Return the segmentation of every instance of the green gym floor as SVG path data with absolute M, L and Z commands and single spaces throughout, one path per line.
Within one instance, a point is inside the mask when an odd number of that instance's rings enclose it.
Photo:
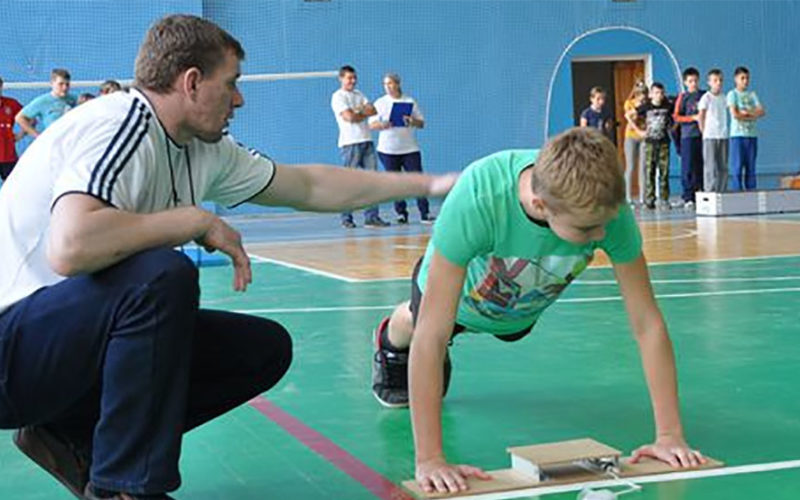
M 294 361 L 290 372 L 272 391 L 185 436 L 182 459 L 183 485 L 174 495 L 179 499 L 403 499 L 405 494 L 391 486 L 413 476 L 413 449 L 408 410 L 384 410 L 370 393 L 371 329 L 397 302 L 408 298 L 408 280 L 350 282 L 268 262 L 254 263 L 254 282 L 244 295 L 231 292 L 231 267 L 204 267 L 201 272 L 204 307 L 244 311 L 280 320 L 294 336 Z M 446 452 L 451 461 L 469 463 L 491 469 L 508 467 L 506 446 L 591 437 L 627 452 L 654 438 L 650 406 L 638 355 L 610 268 L 590 268 L 542 318 L 533 335 L 511 345 L 485 335 L 459 336 L 451 350 L 455 372 L 443 412 Z M 800 460 L 800 256 L 777 257 L 653 265 L 650 272 L 676 348 L 683 420 L 691 445 L 731 466 Z M 625 499 L 796 499 L 800 493 L 800 468 L 650 484 Z M 14 448 L 9 431 L 2 431 L 0 449 L 0 499 L 69 499 L 69 493 Z M 545 497 L 555 499 L 575 499 L 577 491 Z

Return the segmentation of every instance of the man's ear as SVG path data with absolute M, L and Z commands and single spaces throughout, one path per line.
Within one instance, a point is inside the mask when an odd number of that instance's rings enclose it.
M 196 96 L 199 83 L 202 81 L 203 77 L 202 72 L 196 66 L 188 69 L 183 73 L 182 82 L 182 89 L 185 95 L 189 96 L 192 100 Z

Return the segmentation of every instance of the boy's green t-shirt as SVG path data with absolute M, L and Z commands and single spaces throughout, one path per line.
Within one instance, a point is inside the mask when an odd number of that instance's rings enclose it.
M 496 153 L 476 161 L 467 167 L 446 199 L 439 214 L 418 275 L 418 286 L 424 291 L 431 258 L 435 249 L 452 263 L 468 269 L 455 321 L 471 331 L 498 334 L 511 334 L 530 328 L 541 314 L 590 263 L 596 248 L 602 248 L 614 263 L 625 263 L 635 259 L 641 254 L 641 235 L 631 210 L 626 204 L 621 205 L 619 213 L 606 227 L 606 239 L 584 245 L 575 245 L 560 238 L 549 228 L 538 225 L 527 217 L 520 203 L 518 186 L 520 173 L 535 162 L 539 150 L 510 150 Z

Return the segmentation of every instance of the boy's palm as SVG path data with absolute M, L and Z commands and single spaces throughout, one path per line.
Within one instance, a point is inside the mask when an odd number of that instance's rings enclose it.
M 419 486 L 427 493 L 453 493 L 461 491 L 466 491 L 468 488 L 466 478 L 471 476 L 483 480 L 488 480 L 492 477 L 481 469 L 470 465 L 453 465 L 449 464 L 443 459 L 435 459 L 418 463 L 416 467 L 416 480 Z
M 655 458 L 667 463 L 676 468 L 683 467 L 694 467 L 706 463 L 707 459 L 697 450 L 691 449 L 683 439 L 670 437 L 662 437 L 652 444 L 642 446 L 635 450 L 631 459 L 631 463 L 635 463 L 645 457 Z

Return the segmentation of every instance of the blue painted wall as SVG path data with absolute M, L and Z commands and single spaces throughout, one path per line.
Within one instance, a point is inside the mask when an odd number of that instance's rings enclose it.
M 438 172 L 461 168 L 475 158 L 499 149 L 540 145 L 545 134 L 546 96 L 558 59 L 571 42 L 588 31 L 607 26 L 633 26 L 661 39 L 673 52 L 681 66 L 695 65 L 703 72 L 715 65 L 722 68 L 729 83 L 736 64 L 750 66 L 753 84 L 769 112 L 762 124 L 758 167 L 762 174 L 800 169 L 799 100 L 792 98 L 792 83 L 800 80 L 800 38 L 795 35 L 800 22 L 800 1 L 645 0 L 623 5 L 606 0 L 577 1 L 489 0 L 332 0 L 326 3 L 297 0 L 222 0 L 157 2 L 69 1 L 0 1 L 0 12 L 17 20 L 11 29 L 0 31 L 3 56 L 0 60 L 0 74 L 8 81 L 46 79 L 51 66 L 70 67 L 75 79 L 130 77 L 136 48 L 148 24 L 165 12 L 200 12 L 241 38 L 247 51 L 245 73 L 329 70 L 347 62 L 359 69 L 361 89 L 373 99 L 381 95 L 380 80 L 383 71 L 397 71 L 404 79 L 405 91 L 418 98 L 429 124 L 419 135 L 427 170 Z M 328 102 L 338 83 L 334 79 L 267 83 L 243 83 L 246 105 L 239 111 L 231 129 L 235 136 L 285 162 L 321 161 L 337 163 L 336 126 Z M 670 84 L 669 93 L 676 92 L 672 70 L 660 44 L 628 34 L 602 34 L 584 38 L 570 53 L 585 55 L 654 51 L 654 76 Z M 555 80 L 552 127 L 567 126 L 571 113 L 568 69 Z M 34 93 L 5 92 L 25 100 Z

